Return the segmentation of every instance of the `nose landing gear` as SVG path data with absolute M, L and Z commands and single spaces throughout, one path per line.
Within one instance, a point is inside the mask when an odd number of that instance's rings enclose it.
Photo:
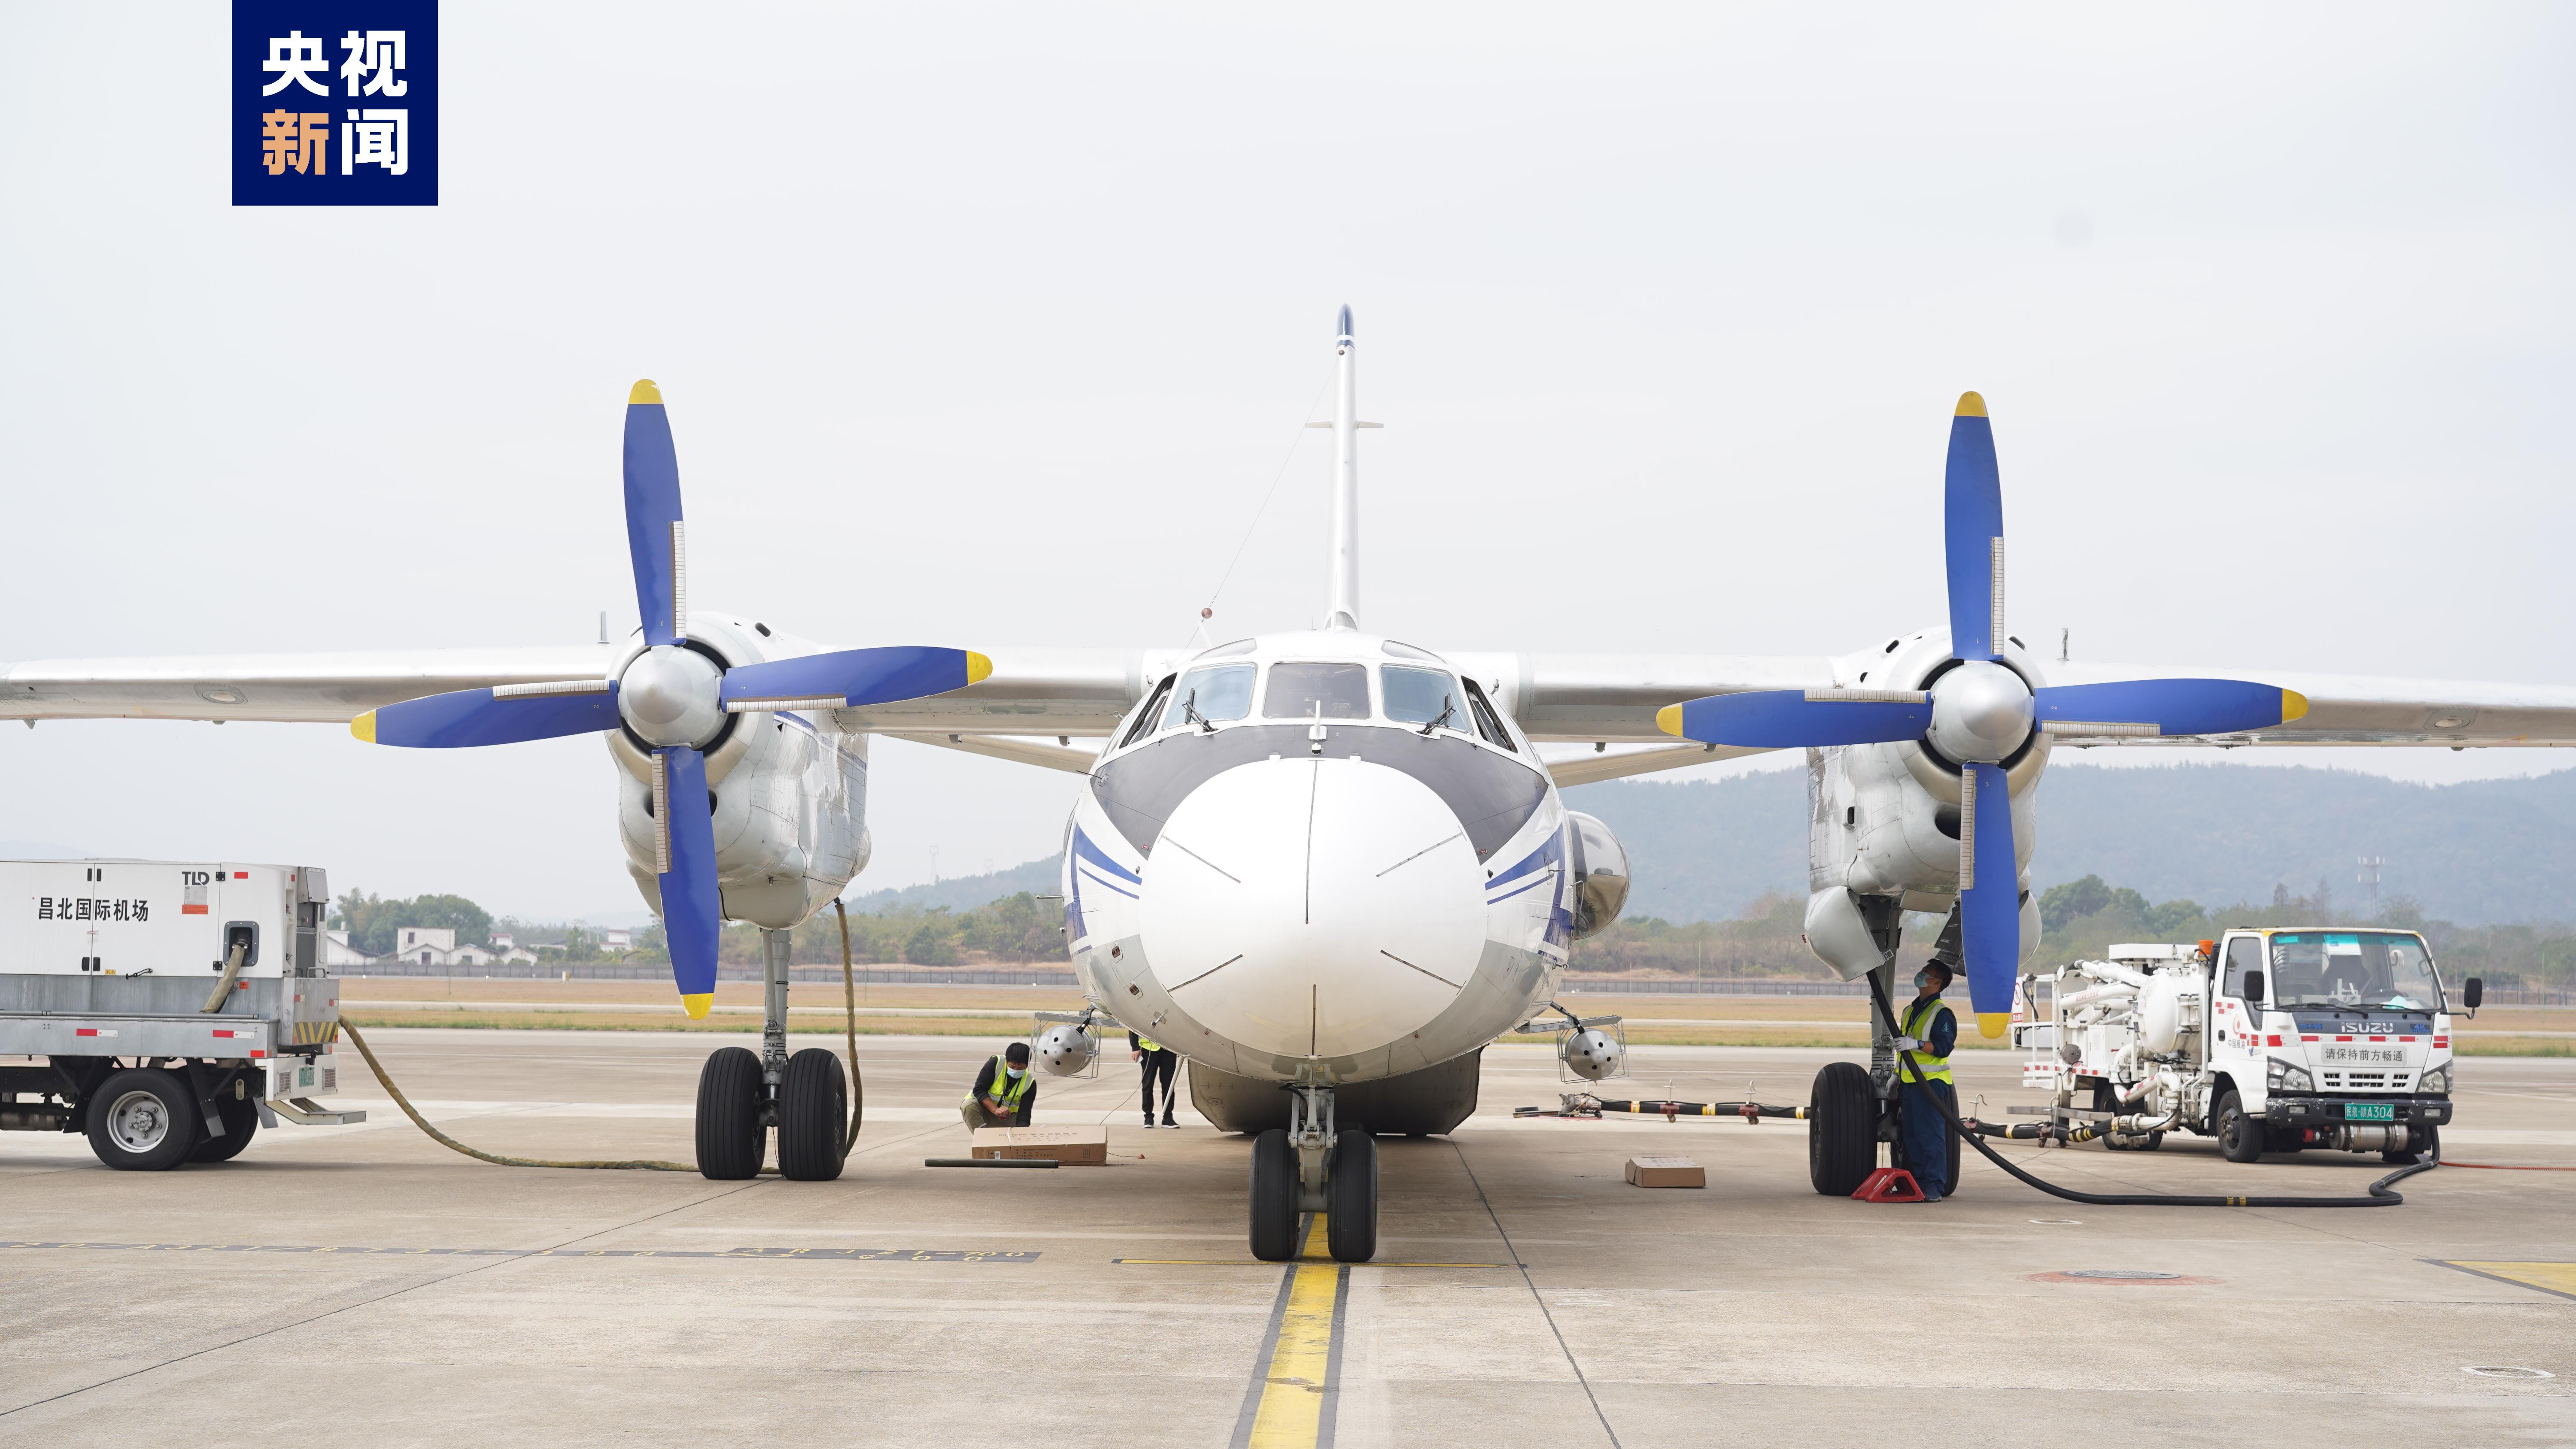
M 1249 1246 L 1254 1257 L 1264 1261 L 1285 1261 L 1296 1254 L 1298 1218 L 1308 1212 L 1326 1213 L 1327 1247 L 1334 1261 L 1369 1262 L 1377 1250 L 1378 1169 L 1374 1137 L 1363 1127 L 1339 1129 L 1334 1119 L 1333 1088 L 1300 1084 L 1285 1088 L 1292 1093 L 1291 1127 L 1270 1129 L 1255 1136 L 1251 1160 Z

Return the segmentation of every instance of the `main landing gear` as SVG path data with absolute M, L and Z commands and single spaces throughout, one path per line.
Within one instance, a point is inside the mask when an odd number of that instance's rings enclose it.
M 1323 1212 L 1329 1256 L 1340 1262 L 1367 1262 L 1377 1251 L 1378 1164 L 1374 1138 L 1364 1127 L 1336 1128 L 1332 1087 L 1298 1085 L 1286 1088 L 1292 1099 L 1290 1127 L 1261 1131 L 1253 1141 L 1250 1172 L 1250 1250 L 1258 1260 L 1285 1261 L 1296 1255 L 1299 1218 L 1305 1213 Z
M 746 1180 L 758 1176 L 766 1159 L 770 1128 L 776 1128 L 779 1173 L 792 1180 L 826 1181 L 838 1178 L 844 1164 L 844 1129 L 849 1120 L 848 1083 L 838 1058 L 827 1048 L 809 1048 L 791 1055 L 785 1050 L 790 933 L 764 929 L 764 1027 L 761 1053 L 729 1046 L 712 1053 L 702 1069 L 696 1104 L 696 1161 L 703 1176 L 717 1180 Z

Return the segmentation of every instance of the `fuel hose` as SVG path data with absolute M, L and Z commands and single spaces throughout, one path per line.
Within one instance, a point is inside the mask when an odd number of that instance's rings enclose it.
M 410 1120 L 433 1140 L 461 1154 L 495 1165 L 551 1169 L 592 1170 L 631 1170 L 697 1173 L 698 1166 L 663 1160 L 552 1160 L 520 1158 L 486 1152 L 463 1143 L 435 1127 L 411 1104 L 372 1051 L 355 1025 L 343 1019 L 338 1028 L 358 1049 L 374 1076 Z M 846 1160 L 859 1132 L 863 1102 L 856 1054 L 854 969 L 844 909 L 837 900 L 844 960 L 846 1026 L 852 1089 L 850 1119 L 841 1153 Z M 237 947 L 234 956 L 237 967 L 242 952 Z
M 2437 1146 L 2425 1161 L 2393 1171 L 2369 1184 L 2366 1196 L 2320 1196 L 2208 1195 L 2152 1193 L 2105 1194 L 2085 1192 L 2049 1183 L 2015 1164 L 1987 1144 L 1984 1135 L 1965 1126 L 1951 1103 L 1928 1089 L 1930 1085 L 1910 1049 L 1897 1053 L 1913 1084 L 1925 1088 L 1923 1095 L 1935 1104 L 1953 1129 L 1992 1163 L 2025 1184 L 2063 1200 L 2101 1206 L 2312 1208 L 2370 1208 L 2402 1205 L 2404 1199 L 2391 1184 L 2441 1165 Z M 1883 986 L 1873 971 L 1870 977 L 1871 996 L 1892 1037 L 1902 1036 Z

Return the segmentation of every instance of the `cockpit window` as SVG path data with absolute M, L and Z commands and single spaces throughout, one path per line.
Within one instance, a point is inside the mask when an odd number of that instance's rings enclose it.
M 1283 663 L 1272 665 L 1263 708 L 1264 717 L 1275 719 L 1365 719 L 1371 715 L 1366 667 L 1358 664 L 1324 663 Z
M 1391 665 L 1381 667 L 1380 674 L 1387 718 L 1400 723 L 1427 724 L 1437 721 L 1444 727 L 1465 731 L 1472 729 L 1468 706 L 1454 678 L 1444 671 Z
M 1465 686 L 1478 733 L 1489 743 L 1517 754 L 1517 747 L 1479 686 L 1472 680 L 1466 680 Z
M 1194 668 L 1180 679 L 1165 710 L 1160 729 L 1171 730 L 1202 721 L 1212 723 L 1242 719 L 1250 712 L 1257 666 L 1249 663 Z
M 1154 723 L 1162 709 L 1164 700 L 1171 690 L 1174 682 L 1173 677 L 1167 676 L 1160 683 L 1147 703 L 1138 713 L 1132 725 L 1119 740 L 1120 747 L 1133 744 L 1152 730 Z

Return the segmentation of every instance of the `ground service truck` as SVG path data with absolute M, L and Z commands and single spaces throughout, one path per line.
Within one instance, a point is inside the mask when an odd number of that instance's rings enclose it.
M 239 1154 L 262 1124 L 335 1125 L 363 1120 L 364 1112 L 327 1110 L 313 1099 L 336 1094 L 339 984 L 323 967 L 326 876 L 320 868 L 87 859 L 67 862 L 0 862 L 0 1052 L 0 1129 L 84 1133 L 100 1161 L 120 1170 L 162 1170 L 186 1161 L 221 1162 Z
M 2015 1044 L 2028 1049 L 2023 1085 L 2053 1092 L 2047 1114 L 2069 1128 L 2088 1121 L 2113 1150 L 2155 1150 L 2169 1130 L 2214 1136 L 2232 1162 L 2313 1148 L 2377 1153 L 2401 1165 L 2438 1151 L 2439 1128 L 2450 1121 L 2454 1063 L 2450 1006 L 2431 952 L 2415 932 L 2372 928 L 2229 928 L 2217 942 L 2111 945 L 2107 957 L 2019 978 L 2013 1013 Z M 2483 992 L 2480 979 L 2462 982 L 2460 1006 L 2473 1013 Z

